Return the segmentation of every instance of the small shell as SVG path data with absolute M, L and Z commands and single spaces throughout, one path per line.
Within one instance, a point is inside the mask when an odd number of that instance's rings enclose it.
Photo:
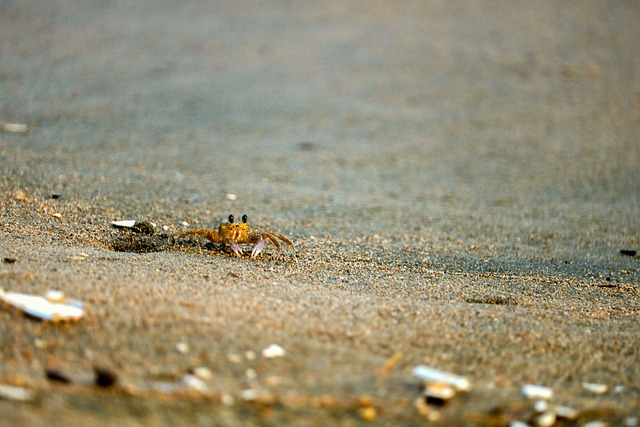
M 460 391 L 468 391 L 471 387 L 469 380 L 463 377 L 444 372 L 424 365 L 420 365 L 413 369 L 413 375 L 427 382 L 444 383 L 449 385 Z
M 26 402 L 27 401 L 34 401 L 34 393 L 28 389 L 23 387 L 11 386 L 13 385 L 0 384 L 0 398 L 10 400 Z
M 276 344 L 272 344 L 266 348 L 262 350 L 262 356 L 266 358 L 274 358 L 283 357 L 286 353 L 283 347 L 280 346 Z
M 181 384 L 187 389 L 203 393 L 205 393 L 209 391 L 207 384 L 200 378 L 194 375 L 190 374 L 185 374 L 181 380 Z
M 0 130 L 7 132 L 14 133 L 25 133 L 29 131 L 28 125 L 21 123 L 0 123 Z
M 606 384 L 602 384 L 583 382 L 582 385 L 583 388 L 595 394 L 603 394 L 607 392 L 608 391 L 608 387 Z
M 522 387 L 522 394 L 526 397 L 530 399 L 539 399 L 550 400 L 553 396 L 553 390 L 548 387 L 537 385 L 533 385 L 529 384 Z
M 429 383 L 427 384 L 423 393 L 427 400 L 427 403 L 432 403 L 436 404 L 443 405 L 455 396 L 456 390 L 450 385 L 446 383 L 440 382 L 433 383 Z
M 53 321 L 77 320 L 84 316 L 84 310 L 80 307 L 59 303 L 53 303 L 43 297 L 11 292 L 6 293 L 0 293 L 0 300 L 7 304 L 16 308 L 31 316 L 42 320 Z

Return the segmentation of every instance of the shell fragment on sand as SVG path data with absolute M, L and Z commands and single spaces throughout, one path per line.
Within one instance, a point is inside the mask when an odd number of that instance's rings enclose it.
M 609 387 L 605 384 L 591 383 L 587 382 L 583 382 L 582 385 L 583 389 L 584 389 L 595 394 L 603 394 L 607 392 Z
M 266 358 L 276 358 L 285 356 L 286 352 L 285 352 L 284 348 L 276 344 L 271 344 L 271 345 L 262 350 L 262 356 Z
M 421 365 L 414 368 L 412 372 L 414 376 L 428 382 L 439 383 L 443 383 L 453 387 L 459 391 L 469 391 L 471 387 L 469 380 L 463 377 L 438 370 L 424 365 Z
M 111 224 L 113 227 L 123 229 L 128 229 L 136 233 L 151 234 L 155 233 L 156 224 L 152 222 L 147 221 L 127 220 L 122 220 L 120 221 L 112 221 Z
M 0 384 L 0 398 L 9 400 L 24 402 L 34 401 L 34 393 L 27 388 L 4 384 Z
M 0 301 L 19 310 L 32 317 L 42 320 L 55 322 L 60 321 L 78 320 L 84 316 L 84 311 L 79 302 L 75 302 L 73 305 L 60 302 L 51 302 L 45 297 L 12 292 L 5 292 L 0 289 Z
M 553 389 L 544 386 L 528 384 L 522 387 L 522 394 L 526 397 L 530 399 L 537 399 L 550 400 L 553 396 Z
M 27 124 L 19 123 L 0 123 L 0 130 L 5 132 L 14 133 L 24 133 L 28 132 L 29 128 Z

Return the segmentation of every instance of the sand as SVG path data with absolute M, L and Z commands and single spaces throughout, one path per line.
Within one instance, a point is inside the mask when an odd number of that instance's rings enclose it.
M 0 384 L 22 387 L 33 394 L 29 402 L 0 400 L 4 420 L 17 425 L 156 425 L 424 425 L 501 425 L 530 418 L 531 405 L 519 393 L 525 383 L 552 387 L 553 402 L 578 409 L 580 423 L 599 419 L 618 426 L 640 415 L 640 259 L 619 250 L 640 250 L 640 44 L 640 9 L 636 2 L 417 2 L 185 2 L 84 2 L 4 2 L 0 16 L 0 122 L 26 124 L 28 129 L 4 127 L 0 134 L 0 288 L 39 295 L 53 288 L 83 302 L 87 315 L 79 322 L 55 324 L 30 319 L 6 307 L 0 310 Z M 217 225 L 246 213 L 252 228 L 280 232 L 294 241 L 295 253 L 269 245 L 258 258 L 237 257 L 221 246 L 169 239 L 170 234 Z M 422 364 L 466 377 L 473 387 L 442 406 L 425 405 L 412 369 Z M 142 236 L 110 227 L 113 220 L 154 221 L 158 235 Z M 97 365 L 117 377 L 113 387 L 96 387 L 93 370 Z M 261 352 L 273 343 L 283 348 L 285 356 L 267 359 Z M 584 382 L 607 385 L 607 392 L 599 395 L 582 387 Z M 47 370 L 62 374 L 71 384 L 46 379 Z

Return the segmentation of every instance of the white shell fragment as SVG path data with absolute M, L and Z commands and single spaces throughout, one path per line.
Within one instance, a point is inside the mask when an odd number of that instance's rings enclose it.
M 522 387 L 522 394 L 526 397 L 530 399 L 539 399 L 550 400 L 553 396 L 553 389 L 544 386 L 528 384 Z
M 577 419 L 580 415 L 579 411 L 571 407 L 567 406 L 556 406 L 555 409 L 556 414 L 558 418 L 570 420 L 572 421 Z
M 134 220 L 122 220 L 120 221 L 111 221 L 111 225 L 116 228 L 130 229 L 134 231 L 139 231 L 137 230 L 142 228 L 149 225 L 153 228 L 156 229 L 156 224 L 152 222 L 148 222 L 144 221 L 142 222 Z
M 441 382 L 436 382 L 434 383 L 429 383 L 427 384 L 423 393 L 427 398 L 436 399 L 445 402 L 449 400 L 455 396 L 456 391 L 453 387 L 448 384 Z
M 118 228 L 133 228 L 136 222 L 135 220 L 123 220 L 119 221 L 115 221 L 111 222 L 111 226 Z
M 602 384 L 583 382 L 582 385 L 583 388 L 595 394 L 603 394 L 607 392 L 608 391 L 608 387 L 606 384 Z
M 75 302 L 74 305 L 67 304 L 60 302 L 52 302 L 44 297 L 25 294 L 12 292 L 5 292 L 0 289 L 0 300 L 6 304 L 16 308 L 28 315 L 46 321 L 55 321 L 78 320 L 84 316 L 83 308 L 78 306 L 79 302 Z
M 28 130 L 28 125 L 21 123 L 0 123 L 0 130 L 7 132 L 14 133 L 26 133 Z
M 237 195 L 232 193 L 227 193 L 226 196 L 227 200 L 233 201 L 237 200 Z
M 266 358 L 274 358 L 283 357 L 286 353 L 283 347 L 280 346 L 276 344 L 271 344 L 271 345 L 262 350 L 262 356 Z
M 0 384 L 0 398 L 9 400 L 20 401 L 25 402 L 34 400 L 34 396 L 33 392 L 23 387 L 13 386 L 12 385 Z
M 207 384 L 201 379 L 194 375 L 190 374 L 186 374 L 181 378 L 181 383 L 185 388 L 202 393 L 205 393 L 209 391 Z
M 414 376 L 428 382 L 443 383 L 450 385 L 459 391 L 468 391 L 471 387 L 469 380 L 463 377 L 444 372 L 424 365 L 421 365 L 414 368 L 412 372 Z

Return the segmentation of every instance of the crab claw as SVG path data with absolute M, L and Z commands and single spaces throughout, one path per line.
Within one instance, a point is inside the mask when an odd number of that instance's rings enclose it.
M 237 256 L 240 256 L 242 252 L 241 248 L 233 241 L 230 241 L 229 243 L 230 247 Z
M 251 258 L 255 257 L 262 251 L 265 246 L 265 242 L 261 234 L 256 234 L 258 235 L 253 236 L 250 242 L 254 245 L 251 252 Z

